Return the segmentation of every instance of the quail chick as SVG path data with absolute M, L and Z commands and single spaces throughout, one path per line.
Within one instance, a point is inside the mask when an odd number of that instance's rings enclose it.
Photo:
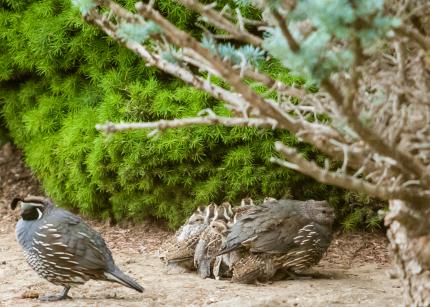
M 199 227 L 198 225 L 201 225 L 205 223 L 206 210 L 206 206 L 199 206 L 192 215 L 188 218 L 187 222 L 178 229 L 175 234 L 176 241 L 182 241 L 187 239 L 188 237 L 193 236 L 194 232 L 198 231 Z M 213 215 L 213 212 L 209 212 L 210 215 Z
M 324 201 L 306 201 L 286 200 L 280 199 L 266 202 L 259 206 L 254 207 L 241 216 L 233 226 L 219 255 L 238 250 L 242 251 L 246 255 L 253 255 L 258 257 L 247 260 L 254 263 L 255 281 L 271 279 L 278 270 L 300 272 L 318 263 L 327 249 L 331 241 L 332 231 L 331 227 L 334 219 L 333 209 Z M 252 276 L 248 266 L 242 282 L 254 282 L 246 276 Z M 238 270 L 234 268 L 233 275 L 238 283 L 242 280 Z M 264 269 L 257 263 L 264 263 L 269 269 Z M 247 263 L 244 259 L 241 263 Z
M 250 284 L 258 282 L 266 282 L 272 279 L 275 275 L 277 270 L 273 262 L 273 257 L 269 254 L 257 254 L 245 253 L 240 256 L 238 260 L 232 264 L 232 276 L 231 281 L 238 283 Z
M 56 207 L 50 199 L 35 196 L 24 198 L 15 198 L 10 205 L 13 210 L 21 201 L 21 217 L 16 226 L 17 239 L 23 249 L 28 263 L 39 275 L 55 285 L 63 286 L 63 290 L 59 295 L 43 296 L 38 299 L 46 301 L 55 301 L 67 298 L 69 289 L 73 286 L 83 284 L 91 279 L 116 282 L 142 293 L 144 288 L 131 278 L 123 273 L 115 264 L 110 250 L 101 236 L 79 217 L 63 209 Z
M 236 262 L 240 260 L 240 255 L 238 250 L 235 250 L 228 253 L 216 256 L 215 261 L 213 267 L 213 273 L 214 277 L 218 280 L 223 277 L 231 277 L 232 273 L 233 266 Z M 217 232 L 221 239 L 221 247 L 224 246 L 227 236 L 229 233 L 231 228 L 237 220 L 237 215 L 235 215 L 232 221 L 227 222 L 221 221 L 216 221 L 212 223 L 212 231 Z
M 216 205 L 214 204 L 209 204 L 204 210 L 205 216 L 204 214 L 203 223 L 198 217 L 194 223 L 185 225 L 185 230 L 181 228 L 178 235 L 165 242 L 160 249 L 160 257 L 166 264 L 170 265 L 174 264 L 179 266 L 188 270 L 194 270 L 193 257 L 195 249 L 201 234 L 207 227 L 214 216 Z
M 237 220 L 238 219 L 249 210 L 255 206 L 254 202 L 253 201 L 250 197 L 246 197 L 241 200 L 241 203 L 239 207 L 237 207 L 233 208 L 233 211 L 236 216 Z
M 228 230 L 227 223 L 233 219 L 231 206 L 227 201 L 220 206 L 216 208 L 214 218 L 207 229 L 205 229 L 200 236 L 199 241 L 195 249 L 194 258 L 194 264 L 201 278 L 207 278 L 211 276 L 211 270 L 217 254 L 221 248 L 222 240 L 222 232 Z

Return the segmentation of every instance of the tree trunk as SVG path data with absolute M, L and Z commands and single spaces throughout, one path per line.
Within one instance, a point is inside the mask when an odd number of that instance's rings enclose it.
M 405 306 L 430 306 L 430 209 L 419 211 L 414 210 L 403 201 L 399 200 L 390 200 L 390 211 L 385 218 L 385 223 L 388 227 L 387 234 L 393 254 L 399 277 L 402 281 L 404 294 L 404 302 Z

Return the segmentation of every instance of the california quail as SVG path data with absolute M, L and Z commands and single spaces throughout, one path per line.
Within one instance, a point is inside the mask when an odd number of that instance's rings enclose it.
M 277 200 L 276 198 L 270 197 L 265 197 L 263 201 L 263 203 L 269 202 L 273 202 Z
M 275 276 L 277 269 L 274 264 L 274 258 L 269 254 L 260 253 L 258 254 L 245 253 L 240 256 L 236 262 L 232 263 L 232 275 L 231 282 L 243 283 L 247 284 L 257 282 L 266 282 L 270 280 Z
M 207 227 L 214 216 L 216 205 L 211 202 L 204 210 L 204 217 L 202 222 L 198 217 L 194 222 L 185 225 L 177 232 L 175 236 L 163 243 L 160 249 L 160 257 L 168 266 L 177 265 L 188 270 L 194 270 L 193 257 L 194 253 L 201 234 Z
M 232 227 L 225 244 L 219 255 L 236 250 L 242 250 L 247 256 L 249 252 L 258 258 L 248 260 L 255 263 L 264 262 L 267 267 L 273 266 L 274 270 L 263 270 L 259 265 L 255 265 L 255 280 L 245 277 L 243 282 L 251 282 L 261 279 L 268 279 L 260 274 L 270 274 L 269 278 L 275 274 L 277 270 L 285 270 L 295 272 L 300 272 L 318 263 L 330 244 L 332 232 L 331 228 L 334 217 L 333 209 L 324 201 L 308 201 L 286 200 L 281 199 L 269 201 L 254 207 L 241 216 Z M 233 272 L 236 282 L 241 280 L 237 273 Z M 247 276 L 250 276 L 249 266 L 246 271 Z
M 235 207 L 234 206 L 233 211 L 237 218 L 239 218 L 244 214 L 250 209 L 254 207 L 255 205 L 253 201 L 250 197 L 246 197 L 241 200 L 241 203 L 239 207 Z
M 26 259 L 30 266 L 42 277 L 54 284 L 63 286 L 64 288 L 60 295 L 46 296 L 40 298 L 41 300 L 54 301 L 68 298 L 67 294 L 71 286 L 82 284 L 91 279 L 116 282 L 142 293 L 144 288 L 121 271 L 115 264 L 111 253 L 102 237 L 79 217 L 54 205 L 50 199 L 35 196 L 23 199 L 15 198 L 11 204 L 11 208 L 15 209 L 18 203 L 21 202 L 21 217 L 16 226 L 17 240 L 23 248 Z
M 230 203 L 226 202 L 215 209 L 215 215 L 209 226 L 203 231 L 195 248 L 194 257 L 194 264 L 201 278 L 205 278 L 210 277 L 214 262 L 218 252 L 220 251 L 222 243 L 222 236 L 227 234 L 223 234 L 229 230 L 227 225 L 233 218 L 232 214 L 233 214 Z
M 235 250 L 221 255 L 217 255 L 214 262 L 213 269 L 213 273 L 214 277 L 218 280 L 222 277 L 231 277 L 233 265 L 240 260 L 240 255 L 239 251 Z M 231 228 L 237 220 L 235 215 L 232 221 L 227 222 L 223 221 L 213 221 L 211 224 L 211 230 L 219 235 L 221 241 L 221 245 L 217 252 L 218 252 L 225 243 L 228 234 Z
M 179 228 L 176 232 L 175 235 L 176 241 L 182 241 L 193 235 L 193 233 L 200 227 L 197 225 L 201 225 L 205 224 L 206 206 L 199 206 L 195 211 L 189 218 L 186 223 Z M 213 212 L 207 212 L 211 215 L 213 215 Z

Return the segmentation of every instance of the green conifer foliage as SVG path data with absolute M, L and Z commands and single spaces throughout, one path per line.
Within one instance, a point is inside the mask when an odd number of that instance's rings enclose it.
M 275 131 L 246 128 L 204 127 L 170 130 L 151 138 L 141 131 L 104 136 L 95 130 L 95 124 L 110 121 L 146 121 L 194 116 L 201 110 L 210 107 L 219 114 L 228 114 L 220 103 L 207 95 L 149 67 L 130 51 L 119 46 L 93 27 L 86 25 L 69 0 L 42 0 L 38 1 L 0 0 L 0 100 L 1 114 L 14 141 L 24 151 L 26 161 L 42 182 L 47 193 L 62 205 L 79 210 L 83 213 L 104 218 L 112 215 L 117 219 L 128 217 L 138 220 L 146 216 L 167 219 L 172 226 L 177 225 L 199 204 L 226 199 L 235 202 L 247 195 L 259 200 L 266 196 L 280 197 L 290 195 L 299 198 L 329 198 L 336 205 L 343 202 L 343 191 L 312 182 L 301 175 L 270 163 L 274 141 L 279 139 L 289 144 L 299 145 L 295 137 Z M 170 0 L 157 2 L 164 14 L 182 28 L 194 27 L 195 16 Z M 311 147 L 303 147 L 302 151 L 309 155 L 318 155 Z M 120 3 L 131 9 L 135 1 L 125 0 Z

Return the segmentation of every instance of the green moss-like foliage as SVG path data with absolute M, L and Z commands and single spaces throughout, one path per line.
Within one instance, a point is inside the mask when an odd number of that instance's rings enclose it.
M 343 208 L 346 199 L 343 191 L 313 182 L 301 175 L 270 163 L 269 159 L 273 152 L 274 141 L 279 139 L 291 145 L 299 145 L 296 139 L 287 133 L 247 128 L 204 127 L 170 130 L 149 139 L 144 130 L 105 136 L 94 129 L 97 123 L 127 121 L 147 121 L 196 115 L 201 109 L 210 108 L 221 114 L 227 114 L 221 103 L 198 91 L 149 67 L 134 54 L 109 39 L 95 28 L 85 24 L 68 0 L 48 0 L 34 1 L 0 0 L 0 105 L 3 117 L 14 141 L 24 151 L 26 161 L 42 182 L 47 193 L 63 206 L 76 209 L 85 214 L 106 218 L 112 216 L 118 220 L 126 217 L 138 220 L 148 216 L 166 219 L 173 226 L 178 225 L 198 204 L 227 199 L 234 202 L 247 195 L 261 200 L 264 196 L 329 199 L 338 208 Z M 192 28 L 196 17 L 170 0 L 158 2 L 159 8 L 181 28 Z M 301 146 L 302 153 L 315 158 L 318 154 L 310 147 Z M 131 9 L 135 1 L 126 0 L 121 3 Z M 343 218 L 351 212 L 338 210 Z M 280 70 L 282 80 L 290 78 Z

